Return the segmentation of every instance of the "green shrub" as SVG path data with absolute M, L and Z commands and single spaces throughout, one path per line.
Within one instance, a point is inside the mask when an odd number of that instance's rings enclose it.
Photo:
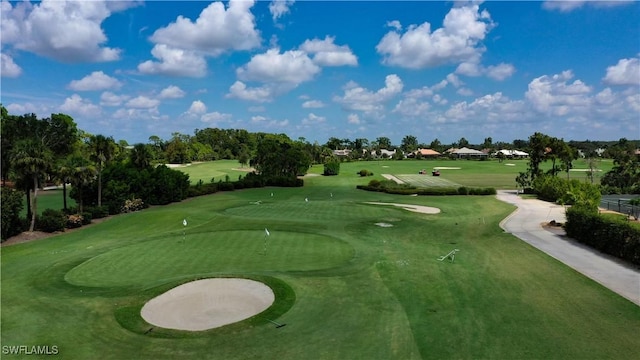
M 567 219 L 565 226 L 566 234 L 577 241 L 608 254 L 630 262 L 640 266 L 640 229 L 634 227 L 625 220 L 620 220 L 605 218 L 592 209 L 581 207 L 568 209 L 566 213 Z
M 24 207 L 23 202 L 24 193 L 12 189 L 4 188 L 4 187 L 0 189 L 1 197 L 1 210 L 0 214 L 1 218 L 1 239 L 4 241 L 10 237 L 18 234 L 25 230 L 23 226 L 24 223 L 20 217 L 20 213 Z
M 82 225 L 86 225 L 91 223 L 92 221 L 92 214 L 89 212 L 84 212 L 80 215 L 82 215 Z
M 458 194 L 461 195 L 467 195 L 469 194 L 469 190 L 465 187 L 463 186 L 458 188 Z
M 67 219 L 63 212 L 61 211 L 50 209 L 45 209 L 42 215 L 36 217 L 36 226 L 37 230 L 49 233 L 59 231 L 64 231 Z
M 324 170 L 323 175 L 328 176 L 334 176 L 339 174 L 340 168 L 340 163 L 339 159 L 335 158 L 330 158 L 324 165 Z
M 381 182 L 379 180 L 375 179 L 371 180 L 368 185 L 370 186 L 369 187 L 379 188 L 381 186 Z
M 364 169 L 363 169 L 356 173 L 358 174 L 362 177 L 371 176 L 375 175 L 374 174 L 368 170 Z

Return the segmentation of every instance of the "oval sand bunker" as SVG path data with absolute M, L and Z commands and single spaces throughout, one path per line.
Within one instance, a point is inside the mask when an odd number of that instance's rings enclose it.
M 275 301 L 275 296 L 271 288 L 259 282 L 246 279 L 221 278 L 192 281 L 174 288 L 152 299 L 144 305 L 141 311 L 141 315 L 148 323 L 164 328 L 194 331 L 200 331 L 219 327 L 246 319 L 261 312 L 269 307 Z

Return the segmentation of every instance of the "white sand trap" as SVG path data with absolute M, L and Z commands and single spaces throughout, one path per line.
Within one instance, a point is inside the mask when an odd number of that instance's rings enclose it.
M 383 205 L 390 205 L 402 208 L 406 210 L 426 214 L 435 214 L 440 213 L 440 209 L 438 208 L 423 206 L 418 205 L 402 204 L 395 203 L 373 202 L 365 202 L 366 204 Z
M 505 166 L 515 166 L 515 164 L 511 163 L 505 163 Z
M 599 169 L 593 169 L 593 170 L 586 168 L 573 168 L 568 171 L 586 172 L 594 171 L 595 172 L 600 172 L 603 170 Z
M 201 331 L 226 325 L 246 319 L 267 309 L 275 301 L 275 296 L 271 288 L 259 282 L 246 279 L 221 278 L 192 281 L 174 288 L 148 301 L 141 310 L 141 316 L 149 323 L 164 328 L 194 331 Z
M 435 170 L 458 170 L 462 168 L 459 167 L 434 167 Z

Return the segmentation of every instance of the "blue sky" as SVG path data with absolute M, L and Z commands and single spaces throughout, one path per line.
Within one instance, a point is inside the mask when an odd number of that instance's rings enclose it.
M 446 145 L 464 137 L 472 143 L 481 143 L 487 136 L 498 142 L 527 138 L 536 131 L 570 140 L 640 139 L 640 2 L 625 1 L 548 1 L 544 2 L 498 1 L 405 1 L 235 1 L 225 2 L 193 1 L 55 1 L 1 3 L 1 101 L 11 114 L 36 113 L 40 118 L 59 112 L 71 115 L 81 129 L 131 143 L 146 142 L 152 134 L 168 140 L 174 132 L 193 135 L 194 130 L 208 127 L 243 128 L 253 132 L 287 133 L 290 137 L 325 143 L 329 137 L 374 139 L 385 135 L 398 145 L 405 135 L 413 135 L 426 144 L 437 138 Z

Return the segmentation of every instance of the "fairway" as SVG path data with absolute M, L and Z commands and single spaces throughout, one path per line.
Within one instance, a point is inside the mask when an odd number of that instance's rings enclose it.
M 462 186 L 454 182 L 446 179 L 442 177 L 437 177 L 429 175 L 423 174 L 418 175 L 398 174 L 396 177 L 401 180 L 405 183 L 418 187 L 423 187 L 427 188 L 434 187 L 438 188 L 439 187 L 457 187 Z
M 57 346 L 63 359 L 141 359 L 204 358 L 223 359 L 273 358 L 292 359 L 480 359 L 630 359 L 640 353 L 637 331 L 640 326 L 640 307 L 503 231 L 497 224 L 515 209 L 491 196 L 401 196 L 358 190 L 354 187 L 389 172 L 411 179 L 467 185 L 454 177 L 465 172 L 467 162 L 457 161 L 460 170 L 443 169 L 441 177 L 416 174 L 424 165 L 417 161 L 343 163 L 338 177 L 308 176 L 302 188 L 264 188 L 220 193 L 113 217 L 103 222 L 43 240 L 2 247 L 1 339 L 3 346 Z M 182 284 L 206 278 L 240 278 L 262 282 L 272 289 L 276 300 L 265 311 L 246 320 L 205 331 L 172 330 L 146 322 L 140 314 L 145 303 Z M 374 203 L 421 205 L 441 210 L 437 213 L 426 214 Z M 355 173 L 365 167 L 377 175 L 363 179 Z M 454 261 L 437 259 L 458 248 Z M 8 358 L 34 357 L 2 354 Z

